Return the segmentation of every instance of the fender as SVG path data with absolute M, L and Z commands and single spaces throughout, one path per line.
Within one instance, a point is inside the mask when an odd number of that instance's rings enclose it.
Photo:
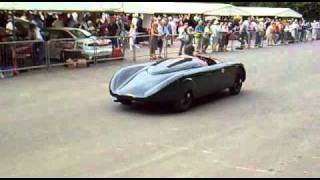
M 188 78 L 183 78 L 181 82 L 183 93 L 181 94 L 183 94 L 188 91 L 191 90 L 194 97 L 195 96 L 198 94 L 197 90 L 196 86 L 197 87 L 195 83 L 191 77 L 186 77 Z

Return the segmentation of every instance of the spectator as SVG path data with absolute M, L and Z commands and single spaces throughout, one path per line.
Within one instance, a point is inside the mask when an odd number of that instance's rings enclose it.
M 249 16 L 248 19 L 241 23 L 240 30 L 240 39 L 239 39 L 241 43 L 241 48 L 244 48 L 245 46 L 245 41 L 249 46 L 249 40 L 250 40 L 248 28 L 249 26 L 249 21 L 251 21 L 251 19 Z
M 127 34 L 125 29 L 124 18 L 122 16 L 118 15 L 116 18 L 116 22 L 119 28 L 120 44 L 121 47 L 125 46 L 124 45 L 124 39 Z M 136 27 L 134 27 L 134 28 L 137 32 Z M 131 27 L 130 28 L 131 30 Z
M 288 44 L 290 42 L 288 42 L 291 36 L 289 30 L 290 32 L 289 24 L 290 23 L 286 22 L 284 24 L 284 44 Z
M 100 19 L 98 22 L 98 30 L 97 35 L 100 36 L 104 36 L 108 35 L 108 26 L 107 28 L 108 24 L 108 21 L 106 20 Z
M 299 23 L 297 19 L 296 18 L 293 24 L 295 35 L 294 34 L 295 40 L 295 42 L 299 42 L 299 38 L 300 40 L 299 35 L 299 31 L 300 27 Z
M 196 47 L 196 51 L 199 52 L 200 52 L 201 46 L 202 34 L 204 30 L 203 23 L 203 22 L 201 19 L 198 23 L 198 24 L 195 28 L 194 38 L 195 38 Z
M 92 21 L 90 20 L 88 20 L 88 31 L 92 34 L 96 34 L 96 28 L 94 26 Z
M 306 41 L 312 40 L 312 27 L 310 22 L 307 22 L 305 26 L 306 36 Z
M 114 19 L 115 18 L 110 18 L 110 24 L 109 22 L 107 26 L 108 32 L 108 36 L 116 36 L 119 31 L 118 30 L 119 27 L 117 25 Z M 118 46 L 117 39 L 114 37 L 111 38 L 112 43 L 112 47 L 115 48 L 119 47 Z
M 317 38 L 317 30 L 318 32 L 317 26 L 317 22 L 315 19 L 312 24 L 311 22 L 312 30 L 312 40 L 316 40 Z
M 45 27 L 52 27 L 53 21 L 54 23 L 55 19 L 52 13 L 46 13 L 45 18 Z
M 208 47 L 210 42 L 211 32 L 210 28 L 212 24 L 212 21 L 209 21 L 205 27 L 204 30 L 202 41 L 202 53 L 206 53 L 206 51 Z
M 35 21 L 35 17 L 31 14 L 28 14 L 27 19 L 35 26 L 29 26 L 30 29 L 29 34 L 29 39 L 32 38 L 31 40 L 36 40 L 43 41 L 43 37 L 41 32 L 41 28 L 39 26 L 43 25 L 42 24 L 36 20 Z M 34 35 L 34 39 L 33 37 L 33 33 L 35 33 Z M 30 34 L 30 30 L 31 32 L 31 37 Z
M 222 21 L 220 22 L 219 33 L 219 51 L 226 51 L 226 50 L 228 43 L 227 35 L 228 31 L 228 26 Z
M 78 28 L 88 31 L 89 28 L 88 25 L 86 17 L 80 16 L 79 15 L 78 24 Z
M 189 26 L 190 26 L 194 29 L 198 23 L 197 20 L 196 22 L 192 15 L 188 15 L 189 19 L 188 17 L 188 22 Z
M 218 20 L 214 20 L 213 26 L 212 24 L 210 28 L 211 32 L 211 40 L 212 52 L 217 51 L 219 39 L 219 33 L 220 29 Z
M 275 44 L 279 45 L 281 42 L 282 35 L 281 37 L 282 33 L 281 35 L 282 26 L 281 23 L 279 19 L 278 18 L 275 22 Z
M 185 44 L 188 40 L 187 37 L 188 39 L 187 35 L 188 31 L 187 33 L 188 27 L 188 23 L 185 23 L 184 26 L 180 27 L 179 30 L 179 34 L 178 39 L 180 40 L 180 44 L 179 51 L 178 55 L 182 55 L 182 50 Z
M 120 39 L 119 38 L 121 34 L 121 29 L 122 31 L 121 26 L 120 19 L 117 17 L 115 17 L 115 23 L 117 28 L 115 36 L 117 36 L 116 40 L 117 42 L 117 46 L 119 46 L 118 42 L 119 42 Z
M 158 58 L 162 58 L 161 56 L 163 48 L 163 43 L 167 41 L 167 37 L 169 36 L 169 32 L 166 19 L 162 19 L 160 22 L 160 26 L 158 27 L 158 31 L 160 35 L 160 38 L 158 42 L 159 50 L 159 54 Z
M 0 74 L 0 78 L 4 78 L 4 74 L 1 71 L 2 70 L 12 69 L 13 67 L 13 52 L 14 52 L 11 46 L 7 44 L 0 44 Z M 0 14 L 0 42 L 4 42 L 8 41 L 7 36 L 6 29 L 5 29 L 7 22 L 7 18 L 6 14 Z
M 131 22 L 135 27 L 139 27 L 137 26 L 138 24 L 137 25 L 138 21 L 138 14 L 133 14 L 133 17 Z
M 264 26 L 263 19 L 259 19 L 256 27 L 257 28 L 256 35 L 255 46 L 258 47 L 263 47 L 262 42 L 262 40 L 264 36 Z
M 274 45 L 273 32 L 273 30 L 272 25 L 269 25 L 266 31 L 266 38 L 267 46 L 271 46 Z
M 143 22 L 141 21 L 143 21 L 140 15 L 138 14 L 137 18 L 136 27 L 137 28 L 137 32 L 144 32 L 143 27 Z
M 39 30 L 43 30 L 44 28 L 44 23 L 42 19 L 40 14 L 35 14 L 37 15 L 33 15 L 35 16 L 33 17 L 31 22 L 37 26 L 39 28 L 41 29 Z
M 52 27 L 59 28 L 65 27 L 64 26 L 62 19 L 63 19 L 62 15 L 58 15 L 58 18 L 52 23 Z
M 129 34 L 130 37 L 129 42 L 130 49 L 132 52 L 133 48 L 140 48 L 135 44 L 135 40 L 137 31 L 134 25 L 135 24 L 131 24 L 131 25 L 130 29 Z
M 42 65 L 44 64 L 44 43 L 42 42 L 34 42 L 32 43 L 33 47 L 33 55 L 32 53 L 33 61 L 35 66 Z M 30 40 L 44 41 L 41 35 L 39 33 L 37 26 L 34 24 L 30 24 L 29 29 L 29 35 L 28 35 Z
M 173 45 L 173 42 L 177 33 L 177 25 L 175 21 L 172 17 L 169 17 L 169 21 L 168 26 L 169 31 L 171 38 L 170 36 L 171 41 L 171 45 Z
M 158 31 L 158 24 L 159 23 L 155 22 L 151 25 L 151 29 L 150 34 L 151 34 L 150 39 L 150 60 L 155 60 L 156 58 L 156 56 L 155 51 L 157 50 L 159 38 L 160 38 L 160 33 Z
M 192 27 L 190 25 L 187 31 L 187 39 L 185 43 L 184 50 L 184 54 L 187 55 L 192 56 L 195 49 L 193 45 L 194 32 Z
M 272 36 L 274 44 L 272 45 L 276 45 L 279 38 L 279 33 L 278 35 L 279 30 L 276 22 L 274 20 L 271 25 L 272 27 Z
M 249 17 L 248 20 L 248 48 L 251 48 L 252 40 L 255 39 L 255 34 L 257 26 L 253 18 L 251 17 Z

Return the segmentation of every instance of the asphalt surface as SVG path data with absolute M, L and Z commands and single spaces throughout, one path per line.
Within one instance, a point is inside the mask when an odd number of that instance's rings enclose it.
M 131 60 L 102 63 L 94 67 L 70 70 L 61 68 L 54 68 L 49 71 L 36 70 L 13 78 L 0 80 L 0 177 L 320 177 L 320 171 L 320 62 L 320 41 L 314 42 L 217 54 L 216 56 L 223 59 L 236 59 L 245 64 L 248 79 L 244 82 L 242 92 L 236 96 L 229 96 L 224 92 L 199 100 L 190 111 L 183 113 L 172 113 L 165 107 L 136 106 L 126 107 L 113 102 L 108 92 L 108 83 L 113 73 L 122 66 L 133 64 Z M 145 61 L 140 59 L 136 63 Z

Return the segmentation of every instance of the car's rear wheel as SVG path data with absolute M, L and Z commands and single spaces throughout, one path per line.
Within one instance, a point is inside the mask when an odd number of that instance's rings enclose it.
M 233 82 L 233 86 L 229 88 L 229 91 L 231 95 L 236 95 L 240 93 L 242 85 L 242 79 L 240 75 L 237 75 L 237 76 L 234 83 Z
M 184 97 L 182 97 L 174 103 L 174 107 L 175 111 L 181 112 L 186 111 L 191 107 L 193 101 L 193 97 L 191 91 L 186 92 L 183 96 Z

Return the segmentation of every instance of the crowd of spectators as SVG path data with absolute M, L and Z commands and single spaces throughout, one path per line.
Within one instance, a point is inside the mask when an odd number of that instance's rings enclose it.
M 207 53 L 208 49 L 212 52 L 221 51 L 226 51 L 230 41 L 239 41 L 241 45 L 238 49 L 257 47 L 272 46 L 276 45 L 309 41 L 319 38 L 319 32 L 320 25 L 318 20 L 308 22 L 303 19 L 268 17 L 263 18 L 259 17 L 207 17 L 200 15 L 156 15 L 146 18 L 140 14 L 112 13 L 91 13 L 87 12 L 83 13 L 79 12 L 67 13 L 56 13 L 29 11 L 18 11 L 13 14 L 16 19 L 22 19 L 31 22 L 27 35 L 24 39 L 18 39 L 12 35 L 19 35 L 19 27 L 14 27 L 12 16 L 5 12 L 0 12 L 0 42 L 15 40 L 45 40 L 44 35 L 42 30 L 49 27 L 60 28 L 66 27 L 83 29 L 96 36 L 130 36 L 129 43 L 130 51 L 134 48 L 139 48 L 138 43 L 142 41 L 138 35 L 145 34 L 149 34 L 150 59 L 162 58 L 162 54 L 164 45 L 171 46 L 176 39 L 180 42 L 179 55 L 191 52 L 193 49 L 200 53 Z M 8 52 L 11 52 L 8 46 L 0 45 L 0 57 L 9 57 Z M 112 44 L 116 44 L 116 39 L 111 37 Z M 1 63 L 6 63 L 6 58 L 2 58 Z M 40 46 L 35 49 L 44 49 Z M 14 29 L 16 33 L 13 33 Z
M 319 31 L 320 27 L 319 20 L 315 20 L 311 22 L 305 21 L 304 19 L 284 18 L 271 18 L 267 17 L 263 18 L 253 17 L 225 17 L 221 18 L 217 17 L 208 20 L 204 17 L 200 16 L 180 15 L 181 16 L 157 17 L 153 17 L 150 27 L 151 30 L 150 59 L 156 59 L 155 53 L 156 49 L 159 49 L 159 55 L 161 55 L 163 43 L 163 40 L 166 39 L 172 42 L 172 36 L 178 34 L 178 38 L 181 42 L 179 50 L 179 55 L 182 54 L 182 50 L 192 48 L 183 48 L 192 44 L 194 44 L 196 52 L 205 53 L 209 46 L 212 52 L 219 51 L 226 51 L 229 41 L 238 40 L 242 45 L 237 49 L 251 48 L 252 46 L 259 47 L 272 46 L 276 45 L 309 41 L 316 40 L 319 36 Z

